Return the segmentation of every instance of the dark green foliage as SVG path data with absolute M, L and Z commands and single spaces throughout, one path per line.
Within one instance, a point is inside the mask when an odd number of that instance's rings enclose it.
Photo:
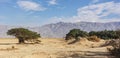
M 116 32 L 118 38 L 120 38 L 120 30 L 116 30 L 115 32 Z
M 38 34 L 35 32 L 31 31 L 27 29 L 21 28 L 16 28 L 8 30 L 7 34 L 10 35 L 14 36 L 19 39 L 19 43 L 24 43 L 25 39 L 27 41 L 31 41 L 35 40 L 40 37 L 40 34 Z
M 100 38 L 105 39 L 116 39 L 120 38 L 120 31 L 116 31 L 110 30 L 111 31 L 105 30 L 103 31 L 93 31 L 89 32 L 89 35 L 92 36 L 96 35 L 97 36 Z
M 85 37 L 89 35 L 86 31 L 80 31 L 78 35 L 77 34 L 77 38 L 78 36 L 83 37 Z
M 98 34 L 97 33 L 96 31 L 91 31 L 90 33 L 89 31 L 89 36 L 93 36 Z
M 70 30 L 71 31 L 67 34 L 66 35 L 66 39 L 64 40 L 68 40 L 74 38 L 77 40 L 79 40 L 78 36 L 79 37 L 84 37 L 88 36 L 88 33 L 84 31 L 82 31 L 79 29 L 74 29 Z
M 88 33 L 79 29 L 74 29 L 70 30 L 71 31 L 67 34 L 66 35 L 66 39 L 64 40 L 68 40 L 74 38 L 77 40 L 79 40 L 78 36 L 79 37 L 83 37 L 90 36 L 97 36 L 98 38 L 105 39 L 116 39 L 120 38 L 120 30 L 116 30 L 116 31 L 111 30 L 97 31 L 92 31 Z

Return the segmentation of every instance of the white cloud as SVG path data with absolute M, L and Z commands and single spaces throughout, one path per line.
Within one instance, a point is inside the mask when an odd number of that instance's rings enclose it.
M 47 2 L 51 5 L 56 5 L 57 4 L 57 0 L 51 0 Z
M 120 15 L 120 8 L 119 7 L 120 3 L 108 2 L 107 3 L 103 3 L 99 4 L 95 5 L 97 4 L 93 5 L 86 6 L 82 8 L 79 8 L 78 11 L 78 15 L 74 18 L 77 18 L 77 20 L 86 21 L 94 21 L 92 22 L 96 21 L 105 20 L 100 18 L 102 18 L 107 17 L 112 14 Z M 114 21 L 112 20 L 114 19 L 105 19 L 109 21 L 110 20 Z M 115 18 L 115 17 L 114 16 L 114 18 Z
M 17 3 L 19 7 L 27 11 L 42 11 L 46 10 L 46 8 L 39 4 L 31 1 L 18 1 Z
M 78 22 L 82 21 L 93 22 L 107 22 L 120 21 L 120 10 L 120 3 L 111 2 L 107 2 L 105 3 L 95 4 L 82 7 L 83 8 L 80 8 L 77 10 L 78 12 L 76 16 L 73 16 L 69 18 L 62 18 L 60 19 L 65 21 L 63 22 Z M 117 16 L 113 16 L 112 17 L 112 19 L 110 15 L 116 15 L 117 15 Z M 117 17 L 118 15 L 119 16 L 119 17 Z

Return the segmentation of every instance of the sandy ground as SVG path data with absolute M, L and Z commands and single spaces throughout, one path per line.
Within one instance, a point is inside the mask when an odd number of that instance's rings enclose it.
M 108 47 L 100 47 L 101 45 L 105 43 L 106 42 L 102 40 L 99 42 L 92 42 L 85 40 L 81 40 L 81 41 L 74 44 L 68 44 L 68 42 L 67 42 L 63 39 L 41 39 L 40 38 L 41 42 L 40 44 L 15 44 L 19 41 L 16 39 L 0 39 L 0 58 L 110 58 L 107 56 L 110 56 L 107 50 Z

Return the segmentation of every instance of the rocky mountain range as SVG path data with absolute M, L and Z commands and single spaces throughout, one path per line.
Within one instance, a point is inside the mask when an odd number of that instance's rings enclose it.
M 92 22 L 83 22 L 71 23 L 61 22 L 57 22 L 59 23 L 54 23 L 45 25 L 38 27 L 40 26 L 36 27 L 24 27 L 29 29 L 31 29 L 29 30 L 35 31 L 41 34 L 42 37 L 47 38 L 61 38 L 65 37 L 66 34 L 72 29 L 80 29 L 88 32 L 93 31 L 109 30 L 116 30 L 120 29 L 120 22 L 110 22 L 106 23 Z M 17 28 L 18 26 L 17 27 L 13 26 L 0 25 L 0 37 L 2 38 L 6 37 L 4 38 L 8 37 L 12 37 L 7 35 L 6 34 L 7 30 L 11 29 L 12 28 Z

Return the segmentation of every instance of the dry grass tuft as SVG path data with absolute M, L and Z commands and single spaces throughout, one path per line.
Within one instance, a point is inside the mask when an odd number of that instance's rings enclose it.
M 98 42 L 100 42 L 100 38 L 99 38 L 96 36 L 91 36 L 87 38 L 89 41 Z

